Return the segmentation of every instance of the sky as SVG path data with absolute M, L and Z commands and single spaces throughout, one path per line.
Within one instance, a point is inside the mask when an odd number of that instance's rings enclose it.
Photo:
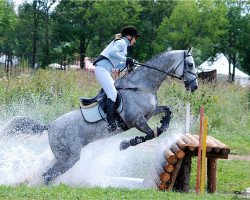
M 9 2 L 13 2 L 15 6 L 14 10 L 15 8 L 15 12 L 17 12 L 18 8 L 18 6 L 22 4 L 23 3 L 27 2 L 30 3 L 34 1 L 32 0 L 9 0 Z M 57 0 L 53 7 L 54 8 L 58 3 L 59 0 Z

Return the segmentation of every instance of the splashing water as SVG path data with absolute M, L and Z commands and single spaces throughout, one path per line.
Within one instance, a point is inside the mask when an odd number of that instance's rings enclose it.
M 124 151 L 119 151 L 119 145 L 121 141 L 121 138 L 115 136 L 110 138 L 93 142 L 82 149 L 80 160 L 70 169 L 56 179 L 53 183 L 56 185 L 62 183 L 74 186 L 95 186 L 106 187 L 110 186 L 132 188 L 151 188 L 156 186 L 152 181 L 157 171 L 152 171 L 152 169 L 156 169 L 156 164 L 161 163 L 161 160 L 164 159 L 163 152 L 166 146 L 170 146 L 173 141 L 177 138 L 176 134 L 167 137 L 165 136 L 158 138 L 128 149 Z M 0 184 L 3 185 L 16 185 L 20 184 L 37 185 L 42 185 L 43 181 L 42 174 L 54 164 L 54 157 L 50 149 L 46 131 L 43 135 L 21 136 L 14 136 L 0 141 L 1 148 L 0 151 L 0 177 L 1 175 Z
M 9 138 L 5 137 L 0 140 L 0 147 L 1 145 L 0 154 L 0 174 L 1 178 L 0 180 L 0 184 L 5 185 L 15 185 L 25 183 L 41 184 L 42 182 L 41 176 L 43 171 L 47 166 L 47 164 L 53 160 L 52 152 L 50 150 L 47 138 L 47 134 L 39 136 L 38 135 L 30 137 L 18 135 L 18 136 L 9 137 Z
M 116 187 L 137 188 L 155 188 L 156 186 L 153 180 L 157 173 L 157 170 L 164 159 L 163 151 L 173 143 L 183 131 L 185 123 L 180 120 L 179 122 L 175 119 L 171 124 L 168 130 L 159 137 L 123 151 L 119 150 L 120 142 L 124 139 L 130 139 L 138 135 L 144 135 L 132 128 L 128 133 L 124 133 L 105 139 L 93 142 L 81 149 L 81 155 L 80 159 L 73 167 L 51 183 L 56 185 L 62 183 L 74 186 L 94 186 L 107 187 L 112 186 Z M 42 174 L 48 170 L 54 163 L 54 157 L 50 149 L 48 139 L 48 134 L 45 130 L 42 135 L 21 135 L 0 137 L 0 185 L 15 185 L 24 184 L 37 186 L 44 184 Z M 0 136 L 1 134 L 1 124 L 5 124 L 0 120 Z

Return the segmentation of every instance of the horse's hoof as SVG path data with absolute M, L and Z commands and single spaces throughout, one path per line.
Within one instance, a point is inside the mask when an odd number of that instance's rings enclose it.
M 130 142 L 129 141 L 123 140 L 120 144 L 120 151 L 127 149 L 130 145 Z
M 49 185 L 50 181 L 52 180 L 52 176 L 48 175 L 44 175 L 44 183 L 45 185 Z

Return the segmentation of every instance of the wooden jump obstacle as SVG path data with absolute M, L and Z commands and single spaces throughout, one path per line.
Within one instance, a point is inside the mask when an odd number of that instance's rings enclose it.
M 183 134 L 177 141 L 164 151 L 164 155 L 165 159 L 162 165 L 161 170 L 156 174 L 160 175 L 154 180 L 156 185 L 158 186 L 159 190 L 165 190 L 169 191 L 174 189 L 178 191 L 187 192 L 189 191 L 189 182 L 191 169 L 191 165 L 192 157 L 197 156 L 198 152 L 199 140 L 199 136 L 191 134 Z M 210 136 L 207 136 L 206 145 L 207 169 L 207 189 L 209 193 L 214 193 L 216 190 L 216 183 L 217 161 L 218 158 L 223 159 L 227 159 L 230 152 L 229 147 L 220 141 Z

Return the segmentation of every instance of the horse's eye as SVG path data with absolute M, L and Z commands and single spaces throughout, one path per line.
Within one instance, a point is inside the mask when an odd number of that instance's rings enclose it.
M 193 67 L 193 63 L 188 63 L 189 67 Z

